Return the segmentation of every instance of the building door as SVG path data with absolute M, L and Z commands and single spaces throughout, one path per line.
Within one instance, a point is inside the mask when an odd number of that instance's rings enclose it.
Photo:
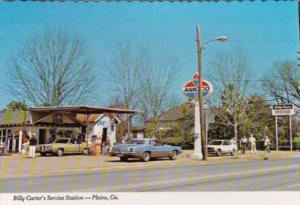
M 45 144 L 46 142 L 46 130 L 44 129 L 39 129 L 39 130 L 38 144 Z
M 105 142 L 107 142 L 107 128 L 103 128 L 102 137 L 102 143 Z

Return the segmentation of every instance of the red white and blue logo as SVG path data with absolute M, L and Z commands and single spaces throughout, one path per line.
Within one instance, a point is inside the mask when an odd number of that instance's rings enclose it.
M 193 80 L 186 82 L 183 86 L 183 93 L 190 99 L 196 99 L 198 98 L 199 80 L 199 76 L 198 72 L 195 72 L 193 76 Z M 201 80 L 202 92 L 202 96 L 205 97 L 212 93 L 213 89 L 213 87 L 211 83 L 205 80 Z

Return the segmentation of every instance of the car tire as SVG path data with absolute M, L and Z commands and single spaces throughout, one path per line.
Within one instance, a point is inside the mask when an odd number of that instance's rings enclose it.
M 42 156 L 46 156 L 46 153 L 42 152 L 39 154 Z
M 221 149 L 218 149 L 216 153 L 217 156 L 221 156 L 222 152 L 221 153 Z
M 63 150 L 62 149 L 58 149 L 56 154 L 58 155 L 56 156 L 63 156 Z
M 175 150 L 173 150 L 171 156 L 169 157 L 171 161 L 172 160 L 176 160 L 177 158 L 177 151 Z
M 231 156 L 234 156 L 235 152 L 235 149 L 233 149 L 230 153 Z
M 120 157 L 120 161 L 125 162 L 129 161 L 128 160 L 128 158 L 126 157 Z
M 88 149 L 84 149 L 83 152 L 84 155 L 88 155 Z
M 144 152 L 142 157 L 142 161 L 147 162 L 150 160 L 150 152 Z

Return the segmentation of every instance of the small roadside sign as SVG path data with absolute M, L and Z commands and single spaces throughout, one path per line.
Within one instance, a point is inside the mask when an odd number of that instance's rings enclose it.
M 272 115 L 280 116 L 289 115 L 293 115 L 295 114 L 294 105 L 292 104 L 283 104 L 279 105 L 273 105 L 272 108 Z

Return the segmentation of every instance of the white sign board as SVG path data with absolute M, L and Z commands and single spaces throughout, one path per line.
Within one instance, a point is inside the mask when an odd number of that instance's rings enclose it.
M 273 105 L 272 108 L 272 115 L 281 116 L 290 115 L 294 115 L 295 113 L 294 106 L 290 104 L 286 104 L 288 105 Z

